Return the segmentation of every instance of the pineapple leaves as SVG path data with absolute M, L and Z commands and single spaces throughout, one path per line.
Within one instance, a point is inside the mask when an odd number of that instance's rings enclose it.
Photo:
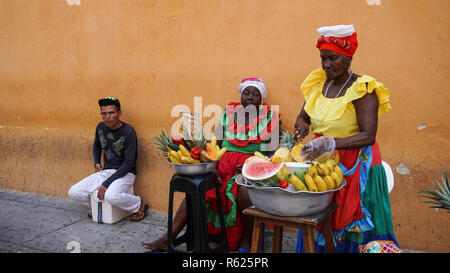
M 280 143 L 279 147 L 285 147 L 289 149 L 290 151 L 295 145 L 295 140 L 293 135 L 290 135 L 289 131 L 287 130 L 281 135 L 280 139 Z
M 444 178 L 444 173 L 442 169 L 442 183 L 447 192 L 447 194 L 450 194 L 450 187 L 448 179 L 448 172 L 445 173 L 445 181 Z
M 157 148 L 163 153 L 164 157 L 168 159 L 168 158 L 167 154 L 168 150 L 167 146 L 171 143 L 172 143 L 168 130 L 167 131 L 167 135 L 163 130 L 162 133 L 161 132 L 160 136 L 154 137 L 152 138 L 156 141 L 154 143 Z
M 450 212 L 450 187 L 448 179 L 448 172 L 445 172 L 445 176 L 443 169 L 441 173 L 442 181 L 442 185 L 440 185 L 439 181 L 435 178 L 433 178 L 434 182 L 438 185 L 439 191 L 437 190 L 427 190 L 417 192 L 426 195 L 418 195 L 418 197 L 425 198 L 426 198 L 430 201 L 420 201 L 420 203 L 425 203 L 434 204 L 434 206 L 430 206 L 430 208 L 442 208 L 447 210 L 447 212 Z
M 418 193 L 422 193 L 431 195 L 436 197 L 436 198 L 440 200 L 443 199 L 441 200 L 449 199 L 450 201 L 450 197 L 445 195 L 438 191 L 421 191 Z
M 439 182 L 436 178 L 433 178 L 434 181 L 438 186 L 441 192 L 445 194 L 449 195 L 449 191 L 448 191 L 441 186 Z M 444 182 L 443 184 L 445 184 Z
M 179 151 L 179 144 L 174 143 L 173 136 L 172 137 L 167 129 L 165 131 L 163 130 L 159 136 L 153 136 L 154 141 L 154 145 L 160 150 L 166 159 L 169 159 L 168 152 L 169 154 L 169 149 L 175 151 Z M 206 144 L 208 141 L 201 132 L 201 134 L 198 137 L 191 140 L 186 140 L 182 138 L 185 148 L 190 152 L 190 149 L 195 146 L 199 147 L 203 150 L 206 149 Z

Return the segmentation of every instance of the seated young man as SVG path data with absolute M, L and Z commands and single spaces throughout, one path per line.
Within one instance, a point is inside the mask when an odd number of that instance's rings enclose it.
M 71 199 L 80 203 L 89 204 L 91 192 L 98 190 L 98 200 L 105 200 L 112 205 L 133 213 L 129 220 L 136 221 L 142 220 L 145 217 L 148 206 L 143 204 L 141 197 L 127 193 L 128 189 L 134 184 L 136 172 L 137 144 L 137 136 L 135 131 L 132 126 L 120 120 L 122 112 L 119 100 L 113 97 L 107 97 L 98 101 L 100 108 L 103 121 L 97 125 L 93 147 L 94 166 L 96 172 L 85 178 L 72 186 L 68 192 Z M 101 164 L 101 156 L 103 152 L 103 157 L 104 165 Z

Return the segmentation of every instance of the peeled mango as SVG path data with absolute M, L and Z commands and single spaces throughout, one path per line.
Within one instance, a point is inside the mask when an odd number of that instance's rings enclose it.
M 303 163 L 304 159 L 301 155 L 301 152 L 304 145 L 302 144 L 298 144 L 294 146 L 291 152 L 291 155 L 294 160 L 301 163 L 302 161 Z

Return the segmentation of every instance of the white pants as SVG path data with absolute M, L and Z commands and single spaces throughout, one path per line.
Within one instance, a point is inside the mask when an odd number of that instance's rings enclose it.
M 128 189 L 134 184 L 135 176 L 133 173 L 127 173 L 127 175 L 112 182 L 107 189 L 105 193 L 104 200 L 105 200 L 112 205 L 133 213 L 138 212 L 141 202 L 141 198 L 132 194 L 127 193 Z M 71 199 L 77 202 L 90 205 L 90 194 L 97 190 L 107 178 L 113 174 L 116 170 L 114 169 L 107 169 L 90 175 L 74 185 L 69 189 L 68 193 Z

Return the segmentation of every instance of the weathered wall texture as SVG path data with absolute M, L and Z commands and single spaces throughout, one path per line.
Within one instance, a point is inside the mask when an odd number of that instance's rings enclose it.
M 263 77 L 268 87 L 267 103 L 279 105 L 284 128 L 293 131 L 293 125 L 303 101 L 299 86 L 309 72 L 320 66 L 319 53 L 315 46 L 318 26 L 335 24 L 354 24 L 359 36 L 359 45 L 352 66 L 357 74 L 369 74 L 385 84 L 392 92 L 392 111 L 379 120 L 378 140 L 384 159 L 394 168 L 395 187 L 390 195 L 395 232 L 401 247 L 425 251 L 450 252 L 449 216 L 443 211 L 429 208 L 416 197 L 419 190 L 436 188 L 432 178 L 440 176 L 441 169 L 448 169 L 450 160 L 449 96 L 447 84 L 450 48 L 448 39 L 450 0 L 340 0 L 305 1 L 237 0 L 226 1 L 136 0 L 0 0 L 0 187 L 66 197 L 69 187 L 93 171 L 91 148 L 95 127 L 100 118 L 97 99 L 111 95 L 120 98 L 123 105 L 123 120 L 133 125 L 137 131 L 139 142 L 138 174 L 135 189 L 156 210 L 167 211 L 168 183 L 173 171 L 155 149 L 152 137 L 169 128 L 179 117 L 171 117 L 171 109 L 180 103 L 194 108 L 194 96 L 201 97 L 203 108 L 212 104 L 223 105 L 238 98 L 237 86 L 242 78 L 253 76 Z M 399 175 L 395 169 L 401 162 L 410 169 L 409 175 Z M 416 129 L 423 124 L 427 125 L 424 130 Z

